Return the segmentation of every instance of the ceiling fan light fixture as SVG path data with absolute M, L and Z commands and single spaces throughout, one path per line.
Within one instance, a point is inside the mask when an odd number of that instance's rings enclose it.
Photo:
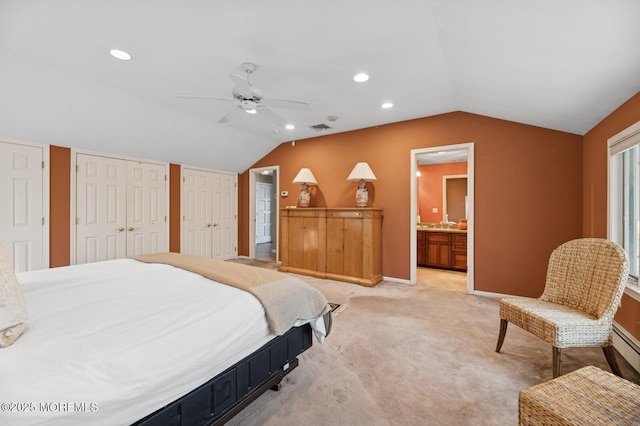
M 255 109 L 246 109 L 245 111 L 250 114 L 256 114 L 257 112 L 257 110 Z
M 116 49 L 112 49 L 109 53 L 114 57 L 121 60 L 127 61 L 131 59 L 132 57 L 130 54 L 124 51 Z
M 369 75 L 368 75 L 365 73 L 359 73 L 354 76 L 354 81 L 361 83 L 361 82 L 365 82 L 369 79 Z

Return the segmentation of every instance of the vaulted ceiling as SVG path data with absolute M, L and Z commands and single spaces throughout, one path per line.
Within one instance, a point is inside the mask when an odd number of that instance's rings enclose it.
M 237 172 L 244 171 L 280 143 L 455 111 L 465 111 L 582 135 L 640 89 L 640 2 L 636 0 L 397 0 L 326 0 L 319 2 L 304 0 L 0 0 L 0 137 L 4 137 Z M 283 99 L 310 103 L 312 111 L 288 110 L 273 102 L 271 110 L 296 127 L 292 130 L 277 127 L 262 114 L 236 113 L 228 123 L 217 123 L 237 103 L 221 100 L 181 98 L 181 94 L 232 98 L 232 74 L 245 75 L 241 65 L 248 61 L 258 66 L 248 79 L 264 93 L 264 101 Z M 127 62 L 109 56 L 110 49 L 121 49 L 133 55 Z M 371 77 L 365 83 L 355 83 L 353 76 L 363 71 Z M 319 131 L 309 127 L 323 124 L 331 128 Z M 382 102 L 393 102 L 393 108 L 381 109 Z

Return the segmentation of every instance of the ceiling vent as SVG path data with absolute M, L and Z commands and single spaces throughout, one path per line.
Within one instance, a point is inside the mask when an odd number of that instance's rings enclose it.
M 326 130 L 331 129 L 331 127 L 323 123 L 319 123 L 321 124 L 318 124 L 310 126 L 311 129 L 318 131 L 322 131 Z

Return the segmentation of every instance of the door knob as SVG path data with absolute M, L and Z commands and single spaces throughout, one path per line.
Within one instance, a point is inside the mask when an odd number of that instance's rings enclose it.
M 206 226 L 207 228 L 212 227 L 212 224 L 210 223 L 209 222 Z
M 119 227 L 121 228 L 116 228 L 117 231 L 122 232 L 126 229 L 123 227 Z
M 217 227 L 219 225 L 217 223 L 213 223 L 212 225 L 213 227 Z
M 128 228 L 128 231 L 134 231 L 135 228 L 132 226 Z

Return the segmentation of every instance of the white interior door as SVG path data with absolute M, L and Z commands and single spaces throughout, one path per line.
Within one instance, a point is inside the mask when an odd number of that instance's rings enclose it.
M 236 241 L 237 237 L 236 194 L 237 176 L 233 174 L 221 173 L 211 171 L 182 168 L 182 194 L 181 211 L 183 220 L 181 229 L 182 237 L 181 252 L 186 254 L 223 259 L 236 258 L 237 246 Z
M 166 169 L 164 165 L 127 161 L 127 256 L 132 257 L 137 255 L 167 251 L 168 243 L 166 228 Z
M 211 220 L 211 199 L 212 193 L 210 188 L 208 172 L 198 170 L 183 168 L 182 173 L 182 194 L 181 211 L 183 219 L 182 224 L 182 241 L 181 252 L 185 254 L 208 257 L 211 257 L 211 229 L 212 225 Z
M 45 254 L 45 220 L 43 199 L 44 183 L 43 162 L 44 148 L 19 144 L 0 142 L 0 192 L 1 196 L 0 209 L 0 240 L 12 256 L 14 267 L 17 272 L 46 268 L 48 264 Z
M 236 198 L 236 192 L 237 176 L 235 175 L 220 173 L 211 173 L 212 203 L 212 257 L 225 260 L 236 257 L 236 237 L 237 233 Z
M 76 263 L 80 264 L 126 257 L 127 241 L 126 237 L 127 217 L 127 165 L 125 160 L 77 153 L 76 166 Z
M 78 153 L 76 157 L 76 264 L 122 258 L 168 250 L 167 207 L 167 165 L 149 163 Z
M 261 182 L 256 182 L 256 244 L 272 242 L 271 229 L 271 204 L 273 196 L 273 186 L 271 183 Z

